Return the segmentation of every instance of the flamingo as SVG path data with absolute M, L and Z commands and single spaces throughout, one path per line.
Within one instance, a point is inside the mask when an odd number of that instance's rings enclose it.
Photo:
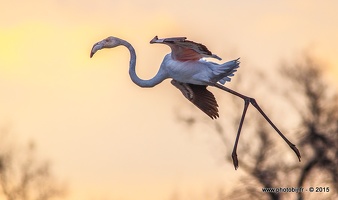
M 233 164 L 236 170 L 239 167 L 237 155 L 237 147 L 241 131 L 244 121 L 247 109 L 250 104 L 254 106 L 265 119 L 283 139 L 295 153 L 300 162 L 301 157 L 300 153 L 296 146 L 288 140 L 264 112 L 255 99 L 232 90 L 224 86 L 225 83 L 230 81 L 240 64 L 239 59 L 240 58 L 219 64 L 205 60 L 201 58 L 209 57 L 221 60 L 217 55 L 213 54 L 202 44 L 187 40 L 187 37 L 176 37 L 159 39 L 156 35 L 150 42 L 151 44 L 156 43 L 168 45 L 171 49 L 171 53 L 167 54 L 164 58 L 156 75 L 149 80 L 144 80 L 138 77 L 135 70 L 136 64 L 136 55 L 135 50 L 130 43 L 122 39 L 111 36 L 94 44 L 90 54 L 91 59 L 97 51 L 106 48 L 113 48 L 119 46 L 124 46 L 129 50 L 130 54 L 129 74 L 132 81 L 137 85 L 144 88 L 153 87 L 165 80 L 171 78 L 172 85 L 179 89 L 186 98 L 212 119 L 219 118 L 218 109 L 218 105 L 214 95 L 206 87 L 212 86 L 227 92 L 244 100 L 244 107 L 240 121 L 232 153 Z

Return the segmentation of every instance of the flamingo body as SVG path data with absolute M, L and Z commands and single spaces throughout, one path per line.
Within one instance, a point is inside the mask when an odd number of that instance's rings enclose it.
M 221 64 L 210 62 L 202 59 L 198 60 L 194 60 L 182 61 L 173 59 L 171 54 L 167 54 L 164 58 L 163 62 L 162 62 L 161 66 L 167 73 L 169 77 L 175 80 L 183 83 L 187 83 L 199 85 L 208 85 L 211 83 L 215 83 L 220 82 L 222 85 L 226 82 L 231 80 L 230 76 L 233 76 L 239 66 L 238 60 L 231 61 Z
M 113 37 L 109 37 L 99 42 L 95 43 L 91 51 L 90 58 L 99 50 L 106 48 L 113 48 L 121 45 L 126 47 L 130 53 L 130 59 L 129 72 L 131 80 L 140 87 L 153 87 L 168 78 L 172 78 L 171 83 L 182 92 L 185 98 L 196 106 L 212 119 L 218 118 L 218 104 L 213 94 L 207 90 L 207 86 L 213 86 L 243 99 L 244 101 L 244 107 L 237 134 L 232 154 L 233 163 L 236 170 L 238 168 L 237 147 L 242 127 L 249 104 L 253 105 L 290 147 L 295 153 L 300 161 L 301 156 L 299 151 L 281 132 L 267 116 L 257 103 L 255 99 L 241 94 L 224 86 L 226 82 L 230 81 L 239 66 L 239 59 L 234 60 L 219 64 L 201 59 L 207 57 L 209 57 L 221 60 L 217 55 L 213 54 L 202 44 L 187 40 L 185 37 L 179 37 L 159 39 L 156 35 L 149 43 L 154 43 L 167 44 L 173 51 L 165 56 L 157 74 L 151 80 L 144 80 L 138 77 L 135 70 L 136 64 L 136 54 L 134 49 L 130 43 L 119 38 Z

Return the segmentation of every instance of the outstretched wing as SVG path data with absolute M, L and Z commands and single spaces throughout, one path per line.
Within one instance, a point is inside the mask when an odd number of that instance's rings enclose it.
M 198 85 L 183 83 L 180 82 L 172 79 L 171 83 L 182 92 L 183 95 L 196 106 L 211 118 L 215 119 L 219 117 L 218 110 L 218 105 L 214 96 L 211 92 L 207 90 L 206 85 Z
M 211 53 L 207 48 L 207 47 L 202 44 L 187 40 L 186 41 L 186 37 L 178 37 L 159 39 L 156 35 L 150 42 L 151 44 L 156 43 L 162 43 L 167 45 L 171 47 L 172 53 L 172 58 L 175 60 L 183 61 L 194 60 L 198 60 L 204 57 L 208 57 L 217 58 L 215 59 L 221 60 L 221 58 L 216 55 Z

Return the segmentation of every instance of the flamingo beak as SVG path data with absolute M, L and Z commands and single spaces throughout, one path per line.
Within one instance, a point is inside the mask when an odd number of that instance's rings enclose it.
M 103 46 L 102 42 L 97 42 L 99 43 L 94 44 L 91 51 L 90 56 L 91 59 L 93 56 L 97 51 L 102 49 L 103 47 Z

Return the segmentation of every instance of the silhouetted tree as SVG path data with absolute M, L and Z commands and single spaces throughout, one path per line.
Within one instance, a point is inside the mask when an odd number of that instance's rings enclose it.
M 320 66 L 310 57 L 306 57 L 304 63 L 297 64 L 291 68 L 287 68 L 282 72 L 293 81 L 296 91 L 303 96 L 304 102 L 299 102 L 295 101 L 293 105 L 298 109 L 301 120 L 299 127 L 300 138 L 299 145 L 303 152 L 303 164 L 296 169 L 299 174 L 297 181 L 297 187 L 304 187 L 306 183 L 315 180 L 317 184 L 313 186 L 326 187 L 330 186 L 331 191 L 320 192 L 323 193 L 328 192 L 336 195 L 338 191 L 338 98 L 336 88 L 328 86 L 324 81 Z M 298 199 L 303 199 L 308 193 L 298 193 Z M 318 190 L 322 191 L 323 189 Z
M 36 148 L 34 143 L 30 142 L 26 147 L 19 146 L 14 142 L 9 139 L 10 134 L 9 134 L 8 130 L 3 128 L 0 132 L 0 199 L 9 200 L 48 200 L 57 198 L 65 195 L 65 187 L 58 183 L 52 175 L 49 163 L 45 161 L 41 161 L 37 160 L 35 153 Z
M 298 136 L 293 141 L 300 150 L 302 157 L 302 163 L 297 162 L 287 147 L 281 152 L 282 147 L 278 147 L 282 142 L 278 136 L 274 135 L 272 130 L 261 117 L 246 117 L 245 127 L 251 126 L 251 129 L 245 128 L 245 132 L 241 138 L 239 148 L 240 168 L 246 172 L 242 179 L 240 185 L 225 197 L 235 199 L 271 199 L 275 200 L 282 199 L 337 199 L 338 185 L 338 95 L 336 88 L 327 84 L 324 80 L 321 65 L 309 56 L 305 56 L 305 59 L 295 64 L 287 64 L 282 66 L 283 80 L 289 80 L 289 82 L 278 86 L 273 91 L 283 91 L 283 103 L 288 103 L 290 110 L 287 110 L 279 119 L 286 117 L 288 112 L 295 113 L 291 116 L 287 116 L 299 121 L 297 128 L 290 132 L 293 127 L 283 128 L 288 131 L 288 135 Z M 226 157 L 229 162 L 232 162 L 230 155 L 232 147 L 229 143 L 226 128 L 221 125 L 222 122 L 215 120 L 215 130 L 226 148 Z M 262 188 L 296 188 L 303 187 L 305 192 L 282 193 L 284 192 L 268 193 L 262 192 Z M 181 118 L 189 125 L 193 125 L 199 120 L 195 117 Z M 238 113 L 241 113 L 242 105 L 236 106 Z M 237 116 L 234 125 L 234 130 L 238 125 L 238 118 Z M 307 191 L 310 186 L 314 187 L 314 192 Z M 278 124 L 278 119 L 272 118 L 272 120 Z M 226 120 L 230 120 L 228 116 Z

